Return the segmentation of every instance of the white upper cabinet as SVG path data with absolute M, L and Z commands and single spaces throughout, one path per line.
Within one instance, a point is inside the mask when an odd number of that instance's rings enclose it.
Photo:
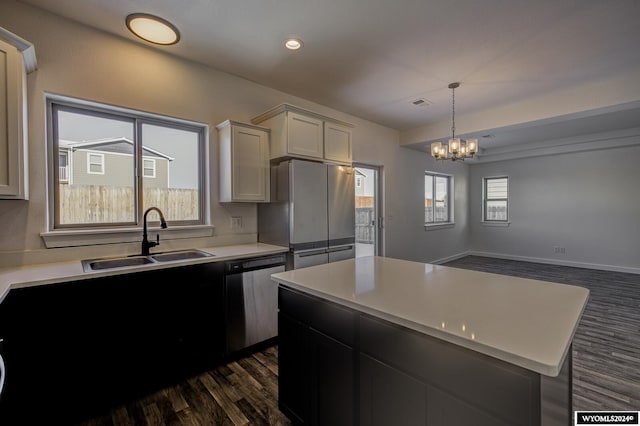
M 344 125 L 332 122 L 324 122 L 324 156 L 327 160 L 351 164 L 352 160 L 352 155 L 351 128 Z
M 323 120 L 289 111 L 286 116 L 286 147 L 282 144 L 277 147 L 286 149 L 286 152 L 281 152 L 282 156 L 286 154 L 317 158 L 323 158 Z
M 36 69 L 35 50 L 31 44 L 0 27 L 0 199 L 11 199 L 28 200 L 28 154 L 26 94 L 26 74 Z
M 293 158 L 309 159 L 351 165 L 352 161 L 352 125 L 332 118 L 323 116 L 288 104 L 282 104 L 252 119 L 252 123 L 261 125 L 271 129 L 270 159 Z
M 269 202 L 269 129 L 234 121 L 228 120 L 216 126 L 218 132 L 219 154 L 219 182 L 220 202 Z

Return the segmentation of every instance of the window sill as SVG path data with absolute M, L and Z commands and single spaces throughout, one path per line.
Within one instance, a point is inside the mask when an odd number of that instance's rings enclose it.
M 137 242 L 142 240 L 142 228 L 128 228 L 116 229 L 110 228 L 108 229 L 76 230 L 63 230 L 43 232 L 40 235 L 43 239 L 47 248 L 57 248 L 83 246 L 106 244 L 115 244 Z M 192 226 L 179 226 L 162 229 L 158 227 L 149 228 L 148 232 L 150 239 L 155 240 L 155 234 L 160 234 L 162 239 L 168 240 L 190 238 L 209 237 L 213 236 L 214 227 L 211 225 L 194 225 Z
M 424 231 L 428 231 L 453 228 L 455 224 L 455 222 L 447 222 L 445 223 L 429 224 L 425 224 L 424 227 Z
M 500 222 L 482 221 L 481 224 L 482 226 L 495 227 L 509 227 L 510 223 L 510 221 Z

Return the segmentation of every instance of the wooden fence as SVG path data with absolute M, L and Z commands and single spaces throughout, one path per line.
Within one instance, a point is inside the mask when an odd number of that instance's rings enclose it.
M 356 227 L 356 243 L 363 243 L 372 244 L 375 240 L 375 226 L 374 222 L 375 214 L 373 207 L 368 207 L 364 208 L 356 208 L 355 217 Z
M 60 224 L 106 223 L 127 222 L 135 221 L 134 198 L 134 187 L 119 187 L 95 185 L 64 185 L 60 186 Z M 144 208 L 154 206 L 159 208 L 163 213 L 167 221 L 186 220 L 197 220 L 199 216 L 199 199 L 197 190 L 168 188 L 144 188 Z M 159 220 L 155 212 L 154 212 L 149 214 L 149 219 Z

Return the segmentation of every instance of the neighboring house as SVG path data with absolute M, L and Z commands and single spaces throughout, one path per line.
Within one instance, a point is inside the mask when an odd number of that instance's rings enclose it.
M 366 175 L 356 168 L 355 171 L 355 195 L 357 196 L 372 195 L 370 194 L 365 194 L 365 183 Z
M 356 208 L 374 208 L 374 185 L 375 184 L 373 176 L 369 176 L 356 167 L 355 170 L 355 186 L 356 204 Z
M 134 182 L 132 162 L 134 145 L 128 138 L 121 137 L 97 140 L 77 142 L 65 140 L 59 140 L 59 181 L 63 183 L 78 185 L 131 186 Z M 143 174 L 145 187 L 158 188 L 169 188 L 169 163 L 174 158 L 147 147 L 143 147 Z

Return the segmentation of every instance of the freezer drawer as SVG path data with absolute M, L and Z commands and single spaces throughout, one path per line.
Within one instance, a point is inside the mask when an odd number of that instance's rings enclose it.
M 348 259 L 355 258 L 355 244 L 350 244 L 348 245 L 336 246 L 328 248 L 328 262 L 334 262 Z
M 296 269 L 312 266 L 328 263 L 328 256 L 327 249 L 321 249 L 317 250 L 312 250 L 296 252 L 293 253 L 293 268 Z

